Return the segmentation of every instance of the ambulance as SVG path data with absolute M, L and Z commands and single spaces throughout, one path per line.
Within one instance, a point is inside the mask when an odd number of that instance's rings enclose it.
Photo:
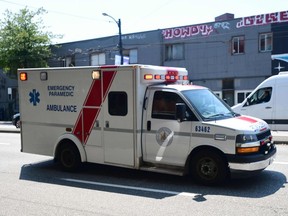
M 264 169 L 273 162 L 276 152 L 269 127 L 263 120 L 234 113 L 229 106 L 215 95 L 208 88 L 194 85 L 188 82 L 188 73 L 185 68 L 145 65 L 105 66 L 94 66 L 59 68 L 18 69 L 21 121 L 21 152 L 52 156 L 65 171 L 79 170 L 84 162 L 94 163 L 169 174 L 182 175 L 190 174 L 195 181 L 205 184 L 216 184 L 221 183 L 235 173 L 254 173 Z

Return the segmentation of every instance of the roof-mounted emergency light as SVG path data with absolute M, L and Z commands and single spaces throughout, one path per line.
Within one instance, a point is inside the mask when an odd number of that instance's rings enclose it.
M 22 81 L 26 81 L 28 78 L 28 76 L 26 72 L 20 72 L 19 77 L 20 80 Z
M 100 71 L 96 70 L 94 71 L 92 71 L 92 79 L 94 80 L 98 80 L 101 78 L 101 74 Z
M 144 74 L 144 80 L 153 80 L 153 75 L 151 74 Z
M 164 75 L 156 74 L 153 76 L 153 74 L 144 74 L 144 80 L 151 80 L 168 81 L 172 81 L 172 82 L 180 80 L 186 80 L 184 81 L 188 80 L 188 76 L 184 75 L 170 75 L 168 74 Z
M 40 75 L 40 79 L 41 81 L 45 81 L 48 80 L 48 76 L 47 72 L 41 72 Z

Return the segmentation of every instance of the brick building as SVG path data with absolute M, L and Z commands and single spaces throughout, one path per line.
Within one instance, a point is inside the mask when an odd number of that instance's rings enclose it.
M 122 35 L 124 62 L 131 63 L 184 67 L 188 69 L 190 79 L 193 83 L 209 87 L 211 89 L 221 97 L 226 99 L 229 105 L 233 105 L 240 102 L 261 82 L 268 77 L 282 71 L 288 70 L 288 11 L 278 12 L 239 18 L 234 18 L 233 14 L 224 14 L 215 18 L 214 22 L 164 29 L 127 34 Z M 54 67 L 82 66 L 97 65 L 118 64 L 119 50 L 117 46 L 119 38 L 116 34 L 115 36 L 59 44 L 59 47 L 53 47 L 54 58 L 50 60 L 49 66 Z

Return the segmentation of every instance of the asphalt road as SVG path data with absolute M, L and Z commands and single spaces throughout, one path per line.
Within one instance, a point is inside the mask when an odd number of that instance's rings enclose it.
M 29 154 L 20 152 L 20 133 L 0 133 L 0 215 L 104 215 L 163 215 L 167 216 L 172 215 L 239 215 L 244 216 L 249 215 L 288 215 L 288 184 L 287 180 L 288 174 L 288 145 L 277 144 L 278 152 L 276 161 L 269 167 L 258 175 L 251 178 L 229 180 L 225 185 L 214 187 L 208 187 L 195 184 L 189 178 L 144 172 L 107 166 L 88 164 L 79 173 L 70 173 L 62 172 L 54 163 L 52 158 L 43 156 Z

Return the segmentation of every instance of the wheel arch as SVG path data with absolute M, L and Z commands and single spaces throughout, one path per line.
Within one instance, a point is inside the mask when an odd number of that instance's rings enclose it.
M 212 151 L 220 155 L 226 164 L 228 168 L 228 162 L 224 152 L 217 148 L 213 146 L 207 145 L 200 145 L 202 146 L 198 146 L 191 151 L 187 158 L 185 166 L 185 174 L 189 174 L 191 164 L 190 164 L 192 160 L 193 156 L 198 155 L 196 154 L 202 151 Z
M 54 146 L 53 154 L 54 160 L 57 160 L 58 158 L 58 154 L 61 147 L 63 145 L 67 143 L 70 143 L 76 146 L 79 152 L 81 160 L 81 162 L 86 162 L 87 160 L 86 152 L 83 146 L 79 140 L 79 139 L 74 136 L 71 134 L 64 134 L 58 138 Z

